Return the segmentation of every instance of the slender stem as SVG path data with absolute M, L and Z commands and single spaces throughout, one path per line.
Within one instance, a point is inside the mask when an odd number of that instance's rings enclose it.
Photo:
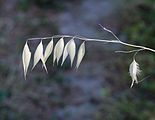
M 145 49 L 134 49 L 136 50 L 126 51 L 114 51 L 117 53 L 130 53 L 137 52 Z
M 51 37 L 35 38 L 30 38 L 26 40 L 30 41 L 37 40 L 42 40 L 40 39 L 45 40 L 46 40 L 54 38 L 62 38 L 60 37 L 67 38 L 73 38 L 86 41 L 91 42 L 101 42 L 114 43 L 119 43 L 119 41 L 117 40 L 108 40 L 96 39 L 88 38 L 75 36 L 67 35 L 55 35 Z
M 110 30 L 106 28 L 100 24 L 98 25 L 104 30 L 110 33 L 119 41 L 121 40 Z
M 103 29 L 104 30 L 112 34 L 116 39 L 117 40 L 109 40 L 95 39 L 87 38 L 78 36 L 66 35 L 55 35 L 51 37 L 36 38 L 29 38 L 28 41 L 37 40 L 46 40 L 56 38 L 62 38 L 60 37 L 67 38 L 74 38 L 80 40 L 82 40 L 90 42 L 100 42 L 111 43 L 115 43 L 124 45 L 130 47 L 137 48 L 153 52 L 155 52 L 155 50 L 144 46 L 136 45 L 127 43 L 122 41 L 110 30 L 106 28 L 101 25 L 100 25 Z
M 144 49 L 152 52 L 155 52 L 155 50 L 144 46 L 135 45 L 127 43 L 121 41 L 120 44 L 131 47 Z
M 139 52 L 144 50 L 145 49 L 140 49 L 137 51 L 136 52 L 133 57 L 133 60 L 135 60 L 136 56 Z

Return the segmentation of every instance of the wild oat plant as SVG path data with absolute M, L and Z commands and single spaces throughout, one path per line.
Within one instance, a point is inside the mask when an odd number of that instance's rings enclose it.
M 133 60 L 129 67 L 129 72 L 132 80 L 131 85 L 130 87 L 132 88 L 135 82 L 137 84 L 145 79 L 145 78 L 141 80 L 138 81 L 138 76 L 139 76 L 141 71 L 138 64 L 135 59 L 136 55 L 141 51 L 147 50 L 148 51 L 155 52 L 155 50 L 147 47 L 131 44 L 124 42 L 123 42 L 110 30 L 100 25 L 103 29 L 104 30 L 112 34 L 115 38 L 115 40 L 111 40 L 93 39 L 83 37 L 66 35 L 55 35 L 51 37 L 37 38 L 31 38 L 26 41 L 23 51 L 22 58 L 24 72 L 24 76 L 26 80 L 26 77 L 30 62 L 32 55 L 31 57 L 31 52 L 28 45 L 28 42 L 34 40 L 40 40 L 40 42 L 36 49 L 34 54 L 33 65 L 32 69 L 34 69 L 34 68 L 38 63 L 40 60 L 42 63 L 43 67 L 46 71 L 48 73 L 46 65 L 46 62 L 52 53 L 53 53 L 53 66 L 57 61 L 57 66 L 62 56 L 61 66 L 62 66 L 68 56 L 69 56 L 71 64 L 72 67 L 72 65 L 76 55 L 76 43 L 75 41 L 76 39 L 82 41 L 82 42 L 79 48 L 78 48 L 76 64 L 76 68 L 77 70 L 79 66 L 84 57 L 85 53 L 85 46 L 86 42 L 94 42 L 92 41 L 98 42 L 113 43 L 117 44 L 121 44 L 125 46 L 128 46 L 134 48 L 138 48 L 130 51 L 116 51 L 114 52 L 129 53 L 135 53 L 133 57 Z M 44 51 L 42 41 L 44 40 L 50 40 Z M 64 42 L 65 38 L 69 38 L 70 39 L 67 43 L 66 45 Z M 57 43 L 54 45 L 53 41 L 56 39 L 59 39 Z

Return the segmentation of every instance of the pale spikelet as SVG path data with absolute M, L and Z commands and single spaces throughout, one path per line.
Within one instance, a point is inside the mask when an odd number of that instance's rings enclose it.
M 53 38 L 48 44 L 45 50 L 44 54 L 44 58 L 45 64 L 47 60 L 50 56 L 53 50 Z
M 76 51 L 76 45 L 74 41 L 74 39 L 71 39 L 69 42 L 68 47 L 67 45 L 67 49 L 71 62 L 71 67 L 72 65 L 75 57 Z
M 46 71 L 47 73 L 47 70 L 44 59 L 43 52 L 43 47 L 42 40 L 36 49 L 35 54 L 34 52 L 34 57 L 33 68 L 31 69 L 35 69 L 34 68 L 40 60 L 41 60 Z
M 62 66 L 68 55 L 68 50 L 67 50 L 69 42 L 65 45 L 65 47 L 63 52 L 63 56 L 61 66 Z
M 78 52 L 77 61 L 76 68 L 78 68 L 85 54 L 85 42 L 83 42 L 80 47 Z
M 57 61 L 57 65 L 63 53 L 64 45 L 64 39 L 62 37 L 56 44 L 54 50 L 53 65 L 55 62 L 56 59 Z
M 23 50 L 22 57 L 23 66 L 24 72 L 24 76 L 26 80 L 26 76 L 29 65 L 31 57 L 31 53 L 29 48 L 27 42 L 26 43 Z
M 135 60 L 135 58 L 131 64 L 130 63 L 129 72 L 132 79 L 132 82 L 130 87 L 132 88 L 135 82 L 136 83 L 138 84 L 137 76 L 140 75 L 141 69 L 140 71 L 139 65 Z

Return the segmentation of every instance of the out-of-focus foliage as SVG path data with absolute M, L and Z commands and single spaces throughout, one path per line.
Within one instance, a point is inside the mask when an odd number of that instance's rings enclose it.
M 57 11 L 61 11 L 65 9 L 65 3 L 68 2 L 74 2 L 78 0 L 30 0 L 32 1 L 28 0 L 19 0 L 18 5 L 20 9 L 24 11 L 28 9 L 30 5 L 34 4 L 35 5 L 40 8 L 47 9 L 52 9 Z
M 134 10 L 132 10 L 134 14 L 131 18 L 129 16 L 130 22 L 126 27 L 125 32 L 126 33 L 128 38 L 130 41 L 135 43 L 138 44 L 151 47 L 151 48 L 155 48 L 154 46 L 155 44 L 155 21 L 155 1 L 151 0 L 146 0 L 140 4 L 139 4 L 136 6 L 135 6 Z M 153 66 L 155 66 L 155 55 L 152 53 L 145 53 L 145 57 L 144 54 L 139 54 L 139 56 L 137 57 L 141 62 L 143 73 L 144 74 L 146 75 L 151 74 L 151 78 L 147 79 L 148 80 L 146 83 L 142 84 L 142 87 L 147 90 L 147 89 L 152 91 L 152 93 L 155 89 L 155 83 L 151 81 L 154 75 L 155 71 Z
M 37 6 L 38 7 L 46 9 L 49 8 L 47 9 L 53 8 L 51 9 L 59 10 L 63 9 L 64 5 L 63 7 L 64 4 L 59 4 L 63 2 L 62 0 L 30 0 L 32 1 L 26 0 L 19 0 L 18 5 L 20 9 L 24 11 L 28 9 L 31 4 L 33 4 Z
M 148 52 L 144 51 L 146 52 L 140 52 L 137 56 L 136 58 L 141 67 L 142 73 L 141 77 L 138 79 L 140 80 L 148 76 L 150 76 L 143 81 L 137 86 L 136 85 L 131 89 L 124 88 L 123 87 L 123 91 L 118 94 L 112 99 L 107 96 L 106 99 L 110 100 L 108 101 L 110 102 L 105 105 L 101 106 L 100 112 L 96 114 L 96 120 L 102 120 L 102 118 L 104 118 L 108 120 L 151 120 L 155 119 L 155 109 L 154 107 L 155 105 L 153 101 L 155 97 L 154 98 L 155 88 L 155 80 L 154 82 L 155 74 L 155 54 L 153 53 Z M 127 5 L 127 9 L 125 9 L 124 21 L 123 30 L 125 35 L 127 35 L 128 40 L 127 42 L 150 47 L 155 49 L 155 1 L 153 0 L 146 0 L 132 7 Z M 120 72 L 124 75 L 121 81 L 119 82 L 123 83 L 124 80 L 129 80 L 128 74 L 125 71 L 127 70 L 128 66 L 132 60 L 128 58 L 130 57 L 131 58 L 133 54 L 131 55 L 125 55 L 127 54 L 123 55 L 128 57 L 122 57 L 121 60 L 124 59 L 123 63 L 124 68 L 122 67 Z M 118 63 L 117 63 L 120 68 L 120 61 L 122 64 L 122 61 L 117 60 Z M 117 81 L 116 77 L 115 80 Z M 118 87 L 121 88 L 121 86 Z
M 130 16 L 129 17 L 130 21 L 129 25 L 127 22 L 126 32 L 128 36 L 128 38 L 134 42 L 136 42 L 138 44 L 142 44 L 146 46 L 153 47 L 155 48 L 154 46 L 155 42 L 154 38 L 155 36 L 155 21 L 154 23 L 155 19 L 155 1 L 153 0 L 145 0 L 143 3 L 139 4 L 132 10 L 132 14 L 134 15 Z
M 154 48 L 154 20 L 155 20 L 154 13 L 155 0 L 145 0 L 145 3 L 140 0 L 125 0 L 127 1 L 123 6 L 129 8 L 121 10 L 126 13 L 126 20 L 123 20 L 120 11 L 119 10 L 112 11 L 115 4 L 119 1 L 123 2 L 124 0 L 103 0 L 103 10 L 100 15 L 109 13 L 107 17 L 96 19 L 99 15 L 94 16 L 101 0 L 91 0 L 86 2 L 82 0 L 8 0 L 4 1 L 0 1 L 1 16 L 0 23 L 0 61 L 0 120 L 42 120 L 46 119 L 51 120 L 87 120 L 85 119 L 94 120 L 153 120 L 155 117 L 154 98 L 155 90 L 155 83 L 153 77 L 155 62 L 155 54 L 148 52 L 140 52 L 136 59 L 143 71 L 140 79 L 150 74 L 152 75 L 151 77 L 137 85 L 134 85 L 132 89 L 129 89 L 131 81 L 128 71 L 129 66 L 132 61 L 132 54 L 117 54 L 103 48 L 107 45 L 98 43 L 88 43 L 88 51 L 85 59 L 77 72 L 74 69 L 70 70 L 70 60 L 66 61 L 63 67 L 59 66 L 53 66 L 51 55 L 47 63 L 49 73 L 48 75 L 42 70 L 41 65 L 37 65 L 35 70 L 30 73 L 28 79 L 24 81 L 21 60 L 21 52 L 26 39 L 30 37 L 37 37 L 50 36 L 59 33 L 62 26 L 56 18 L 61 19 L 63 11 L 70 23 L 74 17 L 72 25 L 76 24 L 75 19 L 79 20 L 83 27 L 81 30 L 83 34 L 86 34 L 91 28 L 83 30 L 83 28 L 93 24 L 97 25 L 100 21 L 109 25 L 115 25 L 117 30 L 113 32 L 118 33 L 123 31 L 128 38 L 126 42 L 144 45 Z M 40 41 L 35 41 L 31 43 L 30 42 L 31 50 L 34 51 Z M 127 5 L 133 2 L 141 1 L 141 3 L 133 6 Z M 67 24 L 65 28 L 70 29 L 67 22 L 62 21 L 62 24 Z M 44 45 L 46 48 L 48 41 L 44 41 Z M 112 15 L 117 11 L 119 13 L 115 16 Z M 84 20 L 85 12 L 88 18 Z M 119 16 L 119 22 L 114 20 Z M 109 44 L 109 48 L 111 51 L 112 44 Z M 111 8 L 108 10 L 113 12 L 108 13 L 108 11 L 106 8 Z M 93 31 L 97 28 L 92 27 Z M 71 14 L 66 14 L 66 11 Z M 94 18 L 93 22 L 89 23 Z M 91 17 L 90 13 L 94 15 Z
M 121 96 L 116 100 L 120 102 L 114 102 L 113 105 L 118 109 L 115 111 L 119 110 L 118 114 L 113 115 L 109 115 L 110 119 L 113 120 L 115 117 L 119 119 L 126 119 L 139 120 L 154 119 L 155 117 L 154 115 L 155 111 L 154 104 L 151 99 L 154 99 L 155 87 L 154 77 L 155 71 L 154 66 L 155 68 L 155 55 L 154 53 L 142 52 L 137 57 L 137 59 L 140 64 L 140 66 L 142 70 L 143 77 L 139 78 L 139 80 L 146 77 L 147 76 L 151 76 L 145 80 L 139 85 L 139 89 L 135 89 L 137 90 L 137 92 L 133 91 L 137 94 L 132 96 L 139 96 L 138 98 L 134 97 L 130 98 L 132 95 L 126 92 L 125 95 Z M 128 42 L 137 44 L 152 47 L 150 48 L 154 48 L 155 42 L 155 1 L 153 0 L 145 0 L 145 1 L 139 4 L 138 4 L 132 9 L 129 8 L 127 14 L 131 14 L 130 12 L 132 11 L 132 15 L 131 16 L 129 15 L 127 19 L 128 19 L 129 23 L 126 23 L 125 28 L 125 33 L 127 36 L 129 41 Z M 127 59 L 125 60 L 129 61 L 131 60 Z M 113 116 L 112 118 L 110 117 Z

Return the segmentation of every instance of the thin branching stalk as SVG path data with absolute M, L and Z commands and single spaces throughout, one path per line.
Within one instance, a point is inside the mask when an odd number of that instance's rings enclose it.
M 143 46 L 132 44 L 121 41 L 112 31 L 106 28 L 105 29 L 102 25 L 103 30 L 104 30 L 112 34 L 116 39 L 117 40 L 109 40 L 99 39 L 95 39 L 83 37 L 68 35 L 55 35 L 51 37 L 46 37 L 38 38 L 40 37 L 36 38 L 29 38 L 28 41 L 37 40 L 45 40 L 57 38 L 73 38 L 79 40 L 90 42 L 99 42 L 112 43 L 121 44 L 126 46 L 136 48 L 140 48 L 138 50 L 141 49 L 153 52 L 155 52 L 155 50 L 154 49 Z M 134 51 L 135 53 L 136 51 L 137 50 Z
M 73 38 L 79 40 L 90 42 L 100 42 L 113 43 L 118 43 L 118 40 L 108 40 L 98 39 L 94 39 L 82 37 L 75 36 L 69 35 L 55 35 L 51 37 L 47 37 L 39 38 L 40 37 L 36 38 L 29 38 L 28 41 L 39 40 L 47 40 L 57 38 Z
M 124 51 L 115 51 L 115 53 L 131 53 L 144 50 L 145 49 L 134 49 L 136 50 Z

